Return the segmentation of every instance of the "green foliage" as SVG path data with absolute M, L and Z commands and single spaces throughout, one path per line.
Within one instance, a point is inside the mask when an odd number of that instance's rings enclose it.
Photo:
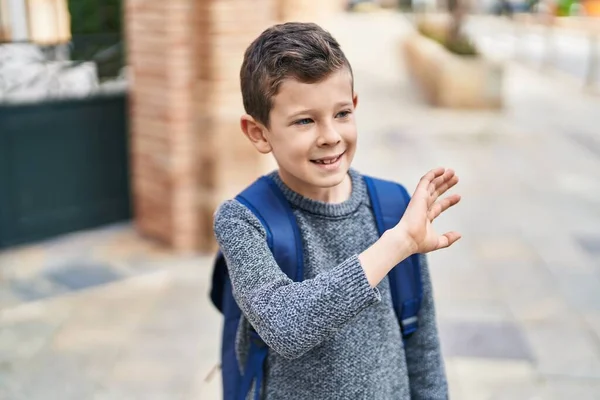
M 433 29 L 427 26 L 427 24 L 419 24 L 417 27 L 418 31 L 424 36 L 442 45 L 449 51 L 455 54 L 462 56 L 474 57 L 479 55 L 475 46 L 467 37 L 461 36 L 457 39 L 452 41 L 447 40 L 447 35 L 442 29 Z
M 71 27 L 73 35 L 80 34 L 107 33 L 120 33 L 122 29 L 122 0 L 68 0 L 68 4 L 71 17 Z
M 72 41 L 71 46 L 71 59 L 81 61 L 94 61 L 97 66 L 100 79 L 115 77 L 125 63 L 125 57 L 122 44 L 122 28 L 123 0 L 68 0 L 69 11 L 71 16 Z

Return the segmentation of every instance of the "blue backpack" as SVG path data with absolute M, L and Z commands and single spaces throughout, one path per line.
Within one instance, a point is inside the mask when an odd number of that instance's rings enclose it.
M 224 325 L 222 335 L 221 361 L 223 392 L 223 400 L 244 400 L 255 382 L 255 400 L 259 399 L 268 347 L 255 331 L 251 329 L 250 347 L 243 373 L 240 373 L 235 347 L 236 338 L 241 312 L 233 297 L 231 283 L 228 275 L 226 262 L 220 251 L 216 258 L 212 277 L 211 300 L 215 306 L 224 315 Z M 267 241 L 277 263 L 290 279 L 298 282 L 303 280 L 303 247 L 299 229 L 294 215 L 288 202 L 275 182 L 267 176 L 263 176 L 237 196 L 236 200 L 248 208 L 260 221 L 267 233 Z M 418 255 L 412 255 L 393 268 L 388 275 L 394 309 L 398 318 L 404 340 L 417 330 L 418 324 L 417 316 L 422 298 L 422 286 L 420 266 Z M 411 198 L 404 187 L 396 183 L 364 176 L 377 226 L 380 235 L 397 224 L 401 218 Z

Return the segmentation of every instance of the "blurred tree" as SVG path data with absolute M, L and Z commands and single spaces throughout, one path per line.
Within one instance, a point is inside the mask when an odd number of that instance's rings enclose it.
M 451 16 L 451 21 L 448 28 L 447 39 L 447 46 L 453 46 L 463 41 L 462 34 L 462 29 L 464 18 L 467 12 L 466 3 L 464 0 L 447 0 L 447 4 L 448 10 Z
M 463 31 L 464 20 L 468 11 L 467 0 L 446 0 L 446 7 L 449 15 L 449 19 L 440 21 L 434 17 L 430 22 L 428 20 L 426 11 L 417 21 L 417 28 L 419 32 L 425 36 L 430 38 L 446 47 L 452 53 L 463 56 L 477 56 L 479 53 L 470 38 L 465 35 Z
M 68 0 L 71 17 L 71 28 L 73 34 L 113 33 L 121 33 L 122 23 L 122 0 Z
M 125 54 L 122 47 L 122 6 L 123 0 L 68 0 L 69 11 L 71 16 L 71 30 L 72 34 L 71 55 L 72 60 L 88 61 L 92 60 L 97 64 L 99 77 L 102 79 L 117 76 L 125 63 Z

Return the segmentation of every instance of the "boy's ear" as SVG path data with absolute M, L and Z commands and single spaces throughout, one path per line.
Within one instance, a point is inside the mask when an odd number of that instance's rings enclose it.
M 266 138 L 266 128 L 261 123 L 257 121 L 251 116 L 245 113 L 241 118 L 240 122 L 242 131 L 248 138 L 258 151 L 263 154 L 271 153 L 272 149 L 270 144 Z
M 353 102 L 354 108 L 356 108 L 358 103 L 358 97 L 357 93 L 354 93 L 353 96 Z

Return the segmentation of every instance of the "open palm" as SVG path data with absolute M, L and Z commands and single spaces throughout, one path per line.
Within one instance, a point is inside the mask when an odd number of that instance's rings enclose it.
M 413 241 L 415 253 L 425 253 L 448 247 L 461 238 L 459 233 L 452 231 L 439 236 L 433 228 L 432 223 L 439 215 L 460 201 L 460 196 L 456 193 L 438 201 L 439 197 L 458 183 L 458 179 L 453 170 L 440 167 L 432 170 L 422 177 L 414 193 L 403 217 L 399 223 L 405 230 L 408 235 L 409 239 Z

